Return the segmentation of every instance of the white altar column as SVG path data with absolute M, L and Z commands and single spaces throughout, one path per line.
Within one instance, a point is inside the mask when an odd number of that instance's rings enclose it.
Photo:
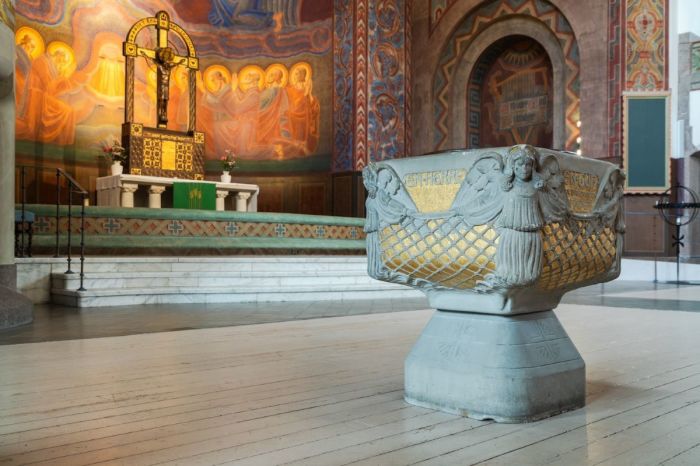
M 134 194 L 137 190 L 139 185 L 137 184 L 131 184 L 123 183 L 121 187 L 121 207 L 128 208 L 134 208 Z
M 248 210 L 247 207 L 247 200 L 251 197 L 251 193 L 247 192 L 240 192 L 235 195 L 236 201 L 236 211 L 242 212 L 246 212 Z
M 216 211 L 224 211 L 225 209 L 225 198 L 229 195 L 229 191 L 221 190 L 217 190 L 216 193 Z
M 165 191 L 166 187 L 164 186 L 154 185 L 149 188 L 149 205 L 148 203 L 149 208 L 161 208 L 162 205 L 161 200 L 161 194 Z M 133 194 L 132 196 L 132 207 L 133 205 Z

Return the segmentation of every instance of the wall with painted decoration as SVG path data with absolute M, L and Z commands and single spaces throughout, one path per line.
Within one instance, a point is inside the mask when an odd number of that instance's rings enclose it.
M 91 190 L 97 177 L 107 174 L 107 162 L 100 158 L 102 147 L 120 135 L 124 103 L 124 61 L 120 47 L 131 24 L 162 9 L 191 36 L 201 61 L 197 82 L 197 129 L 206 133 L 206 170 L 212 177 L 221 172 L 219 157 L 230 148 L 240 159 L 234 175 L 251 182 L 265 176 L 327 174 L 331 168 L 332 147 L 333 57 L 332 0 L 262 0 L 254 2 L 219 0 L 184 2 L 173 0 L 102 0 L 98 2 L 17 0 L 16 9 L 17 77 L 16 81 L 18 165 L 60 167 L 66 168 Z M 139 58 L 136 71 L 136 121 L 155 127 L 156 77 L 154 64 Z M 186 130 L 188 97 L 186 72 L 181 66 L 172 72 L 167 125 L 169 129 Z M 139 37 L 140 46 L 155 46 L 154 33 L 142 33 Z M 171 47 L 183 48 L 172 34 Z M 48 178 L 35 186 L 50 184 Z

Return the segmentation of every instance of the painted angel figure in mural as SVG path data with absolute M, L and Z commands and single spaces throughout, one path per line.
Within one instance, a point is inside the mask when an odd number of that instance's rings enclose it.
M 542 268 L 543 248 L 542 229 L 546 222 L 565 221 L 569 212 L 569 205 L 558 164 L 554 156 L 541 157 L 533 146 L 519 145 L 509 149 L 504 163 L 500 155 L 494 152 L 481 155 L 473 164 L 453 204 L 453 212 L 464 217 L 468 223 L 475 225 L 494 222 L 500 237 L 496 254 L 496 270 L 481 285 L 484 289 L 529 285 L 538 279 Z
M 399 223 L 410 214 L 416 212 L 415 206 L 409 195 L 402 189 L 402 185 L 397 174 L 391 169 L 387 167 L 378 167 L 371 163 L 363 171 L 363 181 L 368 193 L 366 201 L 366 219 L 364 230 L 367 234 L 368 274 L 375 278 L 384 277 L 386 273 L 381 256 L 379 231 L 387 225 Z

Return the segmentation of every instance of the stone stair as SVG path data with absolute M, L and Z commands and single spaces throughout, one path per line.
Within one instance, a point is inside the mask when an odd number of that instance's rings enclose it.
M 218 303 L 332 300 L 421 297 L 421 293 L 404 286 L 380 282 L 370 278 L 366 271 L 366 258 L 361 256 L 303 256 L 266 256 L 262 257 L 219 257 L 89 258 L 85 264 L 84 291 L 79 291 L 79 274 L 51 273 L 51 302 L 78 307 L 94 307 L 149 304 L 180 303 Z

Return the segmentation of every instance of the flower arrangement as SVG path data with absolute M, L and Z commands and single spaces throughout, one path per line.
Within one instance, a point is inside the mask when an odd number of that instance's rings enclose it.
M 225 171 L 230 171 L 234 169 L 236 165 L 235 154 L 229 149 L 225 151 L 225 155 L 220 157 L 220 160 L 222 164 L 222 169 Z
M 125 149 L 116 138 L 113 138 L 111 143 L 107 142 L 103 143 L 102 148 L 103 156 L 113 162 L 124 162 L 127 158 Z

